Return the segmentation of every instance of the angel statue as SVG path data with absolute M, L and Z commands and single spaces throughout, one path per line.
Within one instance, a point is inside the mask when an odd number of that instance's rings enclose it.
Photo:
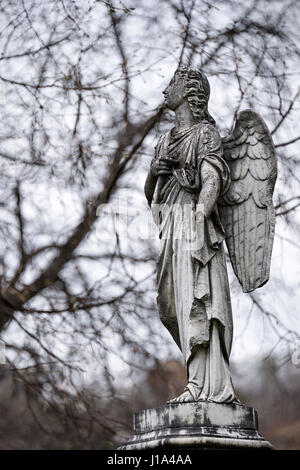
M 233 332 L 232 312 L 223 241 L 226 241 L 231 262 L 244 292 L 250 292 L 268 282 L 275 223 L 275 217 L 272 199 L 277 173 L 276 156 L 271 136 L 263 119 L 250 109 L 238 113 L 233 133 L 225 138 L 221 138 L 213 118 L 208 111 L 210 88 L 207 78 L 199 69 L 180 66 L 164 92 L 165 100 L 164 106 L 176 113 L 176 124 L 170 131 L 162 135 L 157 144 L 145 185 L 145 194 L 160 232 L 161 248 L 158 263 L 158 308 L 161 321 L 169 331 L 182 352 L 186 368 L 188 383 L 183 393 L 168 403 L 207 401 L 218 403 L 238 402 L 232 384 L 229 368 L 229 361 Z

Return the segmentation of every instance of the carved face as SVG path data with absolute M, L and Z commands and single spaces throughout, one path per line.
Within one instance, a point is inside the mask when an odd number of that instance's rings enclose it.
M 177 107 L 183 102 L 186 97 L 186 90 L 184 78 L 178 74 L 175 74 L 169 84 L 163 92 L 165 99 L 164 103 L 166 107 L 172 110 L 176 110 Z

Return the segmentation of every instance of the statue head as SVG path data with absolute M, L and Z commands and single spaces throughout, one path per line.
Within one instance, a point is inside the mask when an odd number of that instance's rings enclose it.
M 165 97 L 165 106 L 174 111 L 186 100 L 187 100 L 194 118 L 198 122 L 205 119 L 214 124 L 215 122 L 208 112 L 207 107 L 210 94 L 210 86 L 207 78 L 199 69 L 195 69 L 185 66 L 180 66 L 176 71 L 171 81 L 163 93 Z

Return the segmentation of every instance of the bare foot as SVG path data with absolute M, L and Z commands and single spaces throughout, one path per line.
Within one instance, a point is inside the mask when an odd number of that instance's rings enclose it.
M 231 403 L 242 405 L 242 403 L 236 396 L 232 401 Z
M 189 389 L 187 388 L 186 388 L 183 393 L 179 396 L 175 398 L 168 401 L 167 400 L 167 404 L 182 403 L 193 402 L 195 401 Z

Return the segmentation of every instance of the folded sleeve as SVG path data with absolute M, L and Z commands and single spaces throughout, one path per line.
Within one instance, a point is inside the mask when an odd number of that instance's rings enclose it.
M 200 137 L 198 147 L 198 171 L 201 176 L 201 166 L 204 160 L 205 161 L 209 162 L 217 171 L 219 175 L 221 184 L 220 196 L 227 192 L 230 184 L 230 171 L 228 166 L 223 157 L 222 141 L 218 131 L 212 124 L 209 123 L 203 127 L 202 135 Z

